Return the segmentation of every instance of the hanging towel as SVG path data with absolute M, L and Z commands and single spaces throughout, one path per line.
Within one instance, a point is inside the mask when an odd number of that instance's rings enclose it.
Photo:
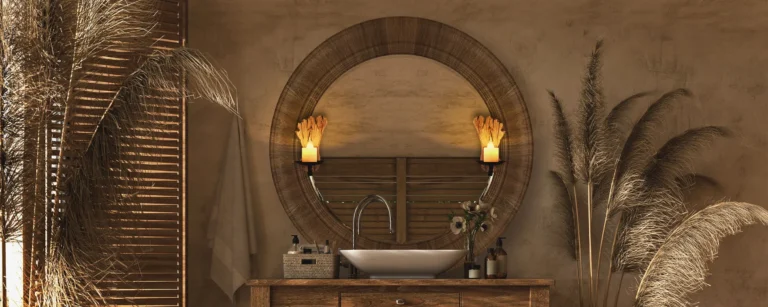
M 216 200 L 213 207 L 208 227 L 208 240 L 209 246 L 212 250 L 212 255 L 210 272 L 212 280 L 227 294 L 232 302 L 236 290 L 251 278 L 251 255 L 256 254 L 256 245 L 250 189 L 244 130 L 242 119 L 236 116 L 230 131 L 224 164 L 219 175 Z

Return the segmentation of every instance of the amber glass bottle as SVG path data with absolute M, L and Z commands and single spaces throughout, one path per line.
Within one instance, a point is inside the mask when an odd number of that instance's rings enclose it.
M 497 240 L 497 244 L 495 250 L 494 250 L 496 258 L 497 266 L 497 278 L 502 279 L 507 278 L 507 255 L 506 251 L 502 247 L 504 237 L 499 237 Z
M 496 279 L 497 277 L 497 262 L 495 253 L 493 248 L 489 248 L 487 256 L 485 260 L 485 278 L 488 279 Z

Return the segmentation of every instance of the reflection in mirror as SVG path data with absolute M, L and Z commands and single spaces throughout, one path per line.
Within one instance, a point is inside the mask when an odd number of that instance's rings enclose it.
M 324 136 L 323 156 L 333 157 L 473 157 L 479 155 L 477 136 L 471 121 L 478 115 L 487 115 L 489 111 L 481 97 L 471 85 L 453 70 L 435 61 L 421 57 L 406 55 L 395 55 L 376 58 L 352 68 L 333 83 L 320 99 L 315 109 L 315 114 L 323 114 L 333 121 L 333 126 Z
M 489 114 L 484 101 L 469 83 L 451 69 L 430 59 L 406 55 L 395 55 L 376 58 L 352 68 L 333 83 L 318 102 L 314 113 L 326 116 L 333 124 L 324 132 L 322 153 L 324 164 L 315 171 L 315 180 L 331 212 L 345 225 L 351 226 L 352 214 L 358 201 L 371 193 L 383 195 L 395 208 L 398 227 L 396 234 L 389 234 L 386 210 L 383 205 L 372 204 L 362 217 L 362 234 L 370 239 L 383 242 L 414 243 L 430 240 L 448 231 L 448 215 L 452 210 L 457 212 L 462 201 L 477 201 L 487 184 L 488 176 L 477 162 L 481 150 L 473 121 L 474 116 Z

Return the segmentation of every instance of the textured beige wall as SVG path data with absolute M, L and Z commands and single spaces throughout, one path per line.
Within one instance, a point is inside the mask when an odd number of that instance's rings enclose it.
M 608 101 L 616 101 L 640 90 L 662 91 L 685 85 L 697 94 L 697 99 L 669 116 L 669 131 L 678 132 L 692 125 L 723 124 L 742 132 L 742 137 L 709 150 L 696 166 L 702 173 L 718 178 L 724 185 L 723 191 L 706 197 L 725 197 L 768 205 L 765 189 L 768 167 L 764 160 L 768 146 L 766 134 L 768 59 L 768 2 L 755 0 L 711 1 L 616 0 L 610 1 L 563 0 L 551 1 L 507 0 L 444 1 L 260 0 L 190 0 L 190 45 L 208 52 L 228 71 L 237 88 L 247 129 L 250 166 L 260 254 L 255 262 L 256 277 L 276 278 L 281 276 L 280 258 L 295 230 L 282 209 L 273 186 L 268 159 L 269 126 L 277 99 L 292 71 L 309 52 L 328 37 L 350 25 L 378 17 L 404 15 L 430 18 L 456 27 L 483 43 L 503 62 L 515 78 L 528 105 L 534 129 L 535 156 L 532 180 L 522 207 L 506 234 L 511 277 L 548 277 L 557 279 L 553 306 L 571 306 L 575 296 L 574 265 L 563 252 L 557 233 L 558 221 L 549 198 L 546 173 L 551 163 L 551 121 L 546 89 L 554 89 L 566 100 L 568 110 L 574 110 L 584 59 L 598 37 L 607 42 L 604 73 Z M 218 289 L 207 278 L 209 253 L 205 241 L 205 221 L 211 204 L 231 116 L 208 105 L 198 102 L 190 106 L 190 196 L 190 306 L 226 306 Z M 723 242 L 719 259 L 713 264 L 708 288 L 696 296 L 703 306 L 762 306 L 768 299 L 768 264 L 764 261 L 768 248 L 768 231 L 756 227 Z

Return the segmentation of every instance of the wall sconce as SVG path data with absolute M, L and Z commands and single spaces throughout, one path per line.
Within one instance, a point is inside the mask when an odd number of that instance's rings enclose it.
M 311 116 L 298 123 L 296 134 L 301 142 L 302 147 L 300 155 L 300 160 L 295 162 L 296 163 L 307 167 L 307 172 L 311 185 L 321 201 L 324 202 L 322 195 L 316 186 L 313 174 L 314 167 L 322 163 L 319 149 L 322 138 L 322 135 L 328 123 L 327 118 L 321 116 L 313 117 Z
M 493 180 L 494 170 L 494 166 L 504 163 L 504 161 L 500 160 L 500 153 L 499 149 L 501 141 L 506 132 L 503 129 L 503 124 L 490 116 L 485 117 L 481 116 L 477 116 L 473 122 L 475 127 L 481 144 L 481 152 L 479 162 L 485 168 L 487 168 L 489 178 L 486 187 L 479 197 L 479 201 L 482 202 L 482 200 L 488 192 Z
M 488 168 L 488 174 L 492 180 L 494 166 L 503 163 L 500 159 L 499 145 L 505 133 L 503 130 L 503 124 L 490 116 L 485 117 L 481 116 L 477 116 L 473 122 L 479 137 L 481 146 L 480 163 Z

